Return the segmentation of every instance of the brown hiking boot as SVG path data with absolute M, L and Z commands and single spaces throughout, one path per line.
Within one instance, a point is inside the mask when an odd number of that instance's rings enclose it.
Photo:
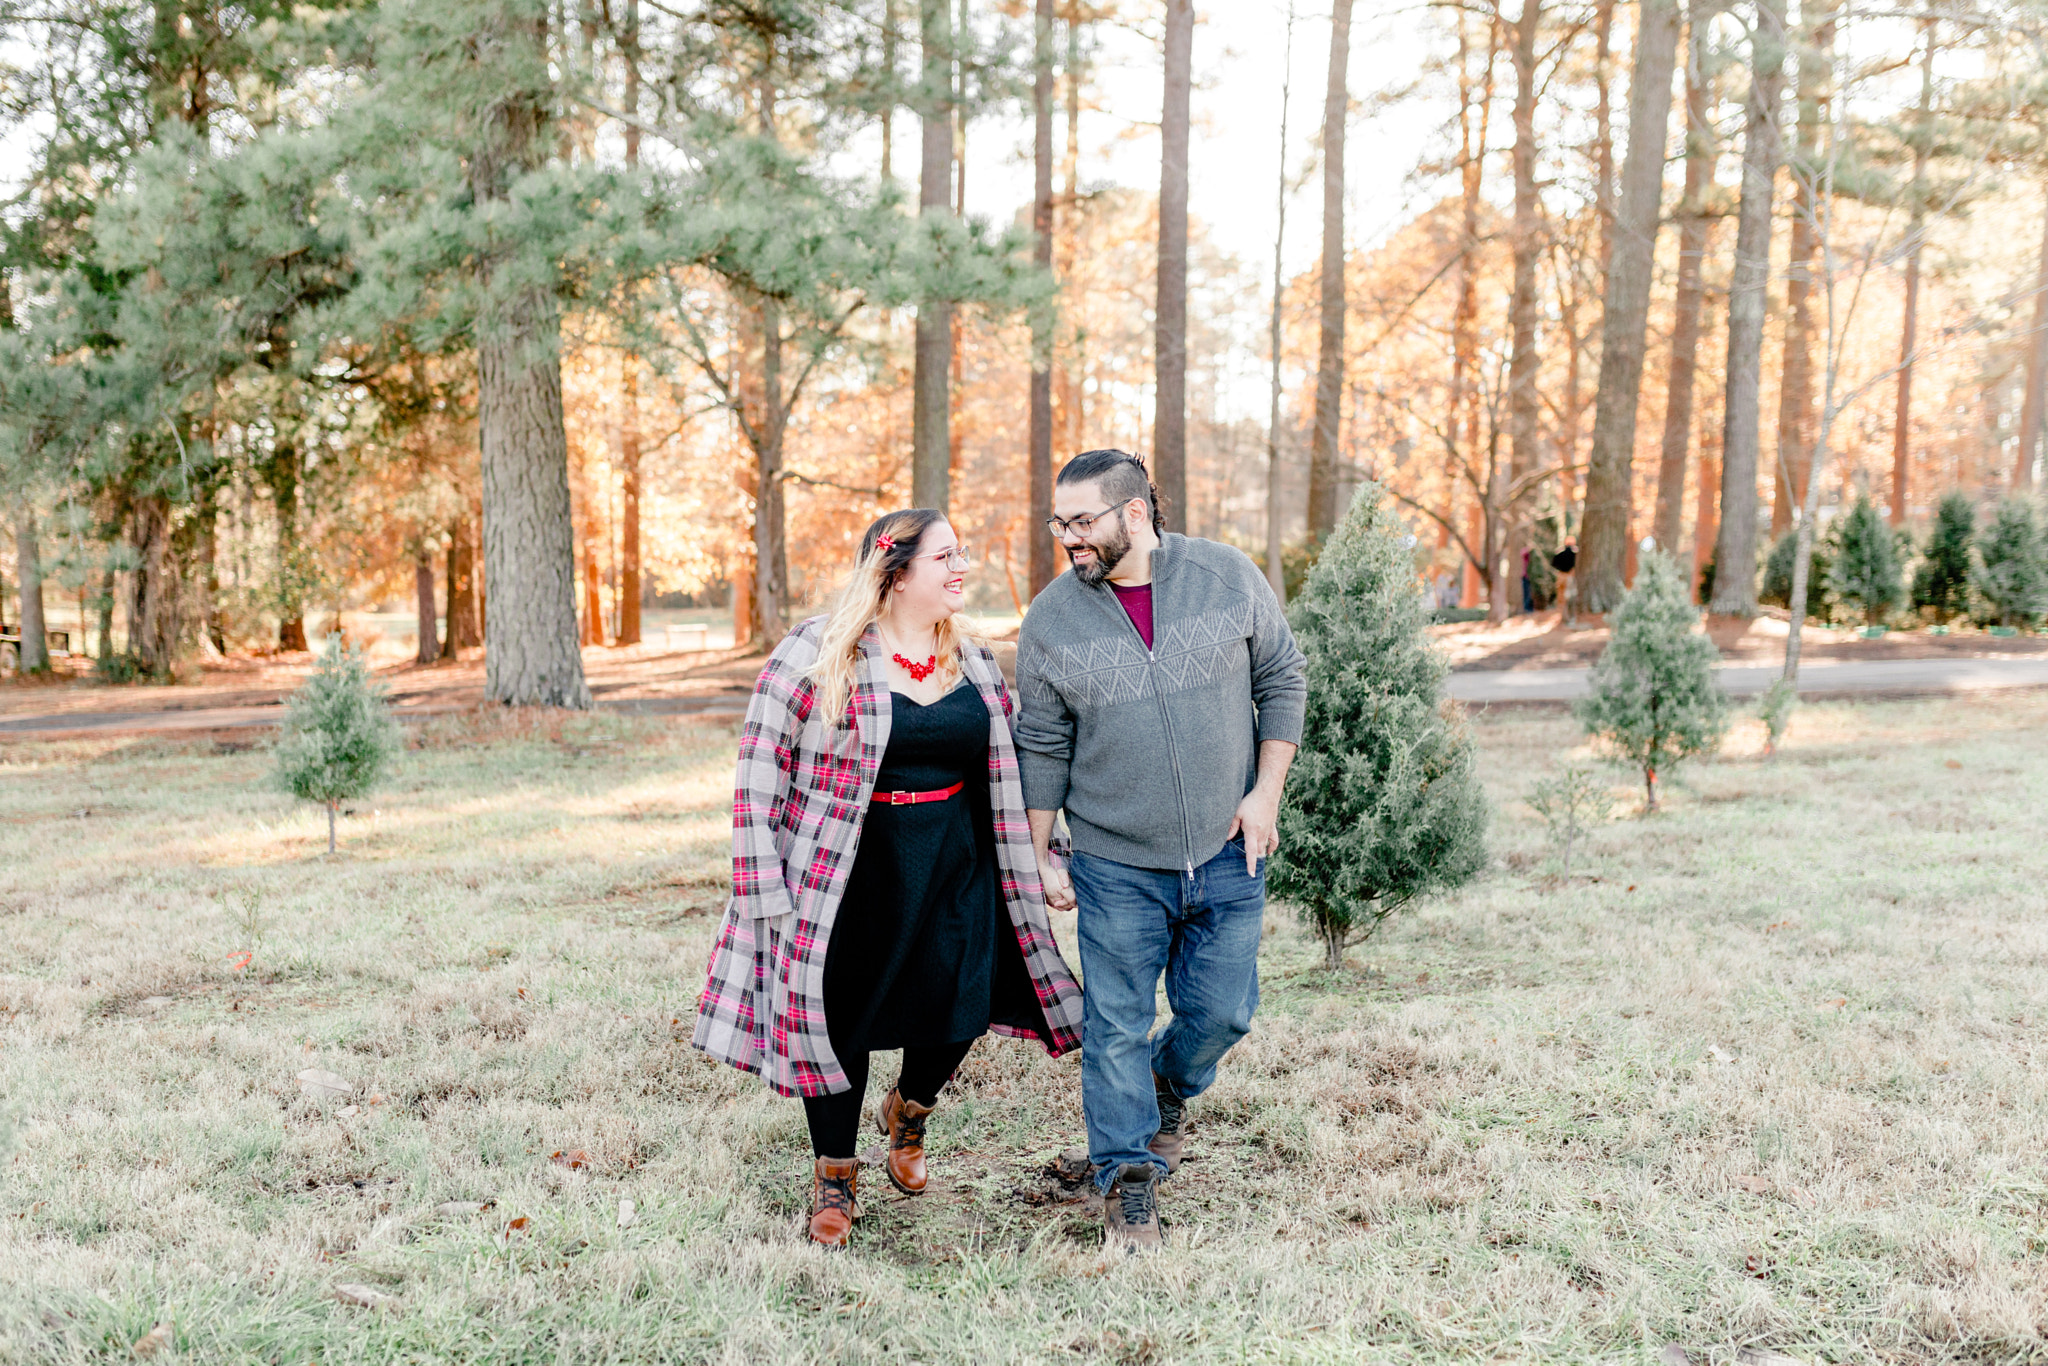
M 885 1166 L 887 1177 L 893 1186 L 907 1195 L 921 1194 L 928 1184 L 924 1150 L 924 1133 L 926 1120 L 934 1108 L 905 1100 L 898 1089 L 892 1087 L 877 1113 L 878 1129 L 888 1137 L 888 1151 Z
M 832 1248 L 844 1247 L 849 1239 L 852 1225 L 857 1215 L 856 1207 L 858 1158 L 818 1158 L 815 1163 L 813 1200 L 809 1231 L 811 1241 Z
M 1180 1164 L 1187 1131 L 1185 1103 L 1176 1093 L 1169 1082 L 1155 1074 L 1155 1090 L 1159 1115 L 1159 1129 L 1148 1144 L 1148 1149 L 1166 1162 L 1168 1174 L 1177 1171 Z
M 1105 1224 L 1105 1246 L 1112 1250 L 1120 1247 L 1127 1253 L 1158 1249 L 1164 1242 L 1157 1206 L 1157 1193 L 1160 1176 L 1158 1169 L 1150 1164 L 1130 1164 L 1123 1166 L 1104 1198 Z

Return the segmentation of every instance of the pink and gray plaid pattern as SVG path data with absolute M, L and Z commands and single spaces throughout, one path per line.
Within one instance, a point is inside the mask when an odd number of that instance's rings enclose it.
M 871 626 L 861 643 L 862 658 L 844 717 L 828 719 L 814 714 L 815 689 L 804 673 L 814 660 L 824 617 L 804 621 L 777 646 L 759 676 L 741 734 L 733 810 L 733 890 L 699 1001 L 693 1044 L 715 1058 L 761 1076 L 781 1095 L 813 1096 L 842 1091 L 850 1084 L 830 1045 L 821 998 L 825 954 L 890 732 L 891 711 L 878 634 Z M 1054 1057 L 1080 1047 L 1081 991 L 1052 937 L 1030 839 L 1010 721 L 1014 708 L 999 667 L 987 649 L 968 647 L 963 668 L 990 713 L 989 780 L 1001 884 L 1014 932 L 1037 993 Z M 1033 1037 L 998 1025 L 996 1032 Z

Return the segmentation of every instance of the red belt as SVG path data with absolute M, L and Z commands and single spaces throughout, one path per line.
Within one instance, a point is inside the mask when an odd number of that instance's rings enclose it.
M 917 792 L 899 791 L 874 793 L 873 804 L 904 805 L 948 800 L 962 791 L 964 787 L 964 781 L 940 790 Z

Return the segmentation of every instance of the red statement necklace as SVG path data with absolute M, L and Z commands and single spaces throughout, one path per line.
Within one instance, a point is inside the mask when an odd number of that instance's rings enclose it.
M 903 667 L 910 675 L 914 682 L 922 682 L 934 672 L 937 666 L 936 655 L 930 655 L 923 664 L 915 663 L 898 652 L 892 655 L 893 661 Z

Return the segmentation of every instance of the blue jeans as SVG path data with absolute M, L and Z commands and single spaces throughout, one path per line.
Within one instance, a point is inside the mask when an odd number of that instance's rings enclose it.
M 1078 903 L 1078 938 L 1084 982 L 1082 1078 L 1084 1110 L 1097 1186 L 1106 1192 L 1123 1165 L 1149 1164 L 1165 1171 L 1165 1162 L 1147 1149 L 1160 1124 L 1153 1075 L 1165 1079 L 1183 1100 L 1198 1095 L 1213 1083 L 1220 1058 L 1248 1031 L 1258 1000 L 1257 955 L 1264 927 L 1264 860 L 1255 876 L 1247 874 L 1242 839 L 1234 839 L 1194 873 L 1138 868 L 1079 852 L 1071 858 L 1070 874 Z M 1152 1038 L 1157 988 L 1163 972 L 1172 1020 Z

